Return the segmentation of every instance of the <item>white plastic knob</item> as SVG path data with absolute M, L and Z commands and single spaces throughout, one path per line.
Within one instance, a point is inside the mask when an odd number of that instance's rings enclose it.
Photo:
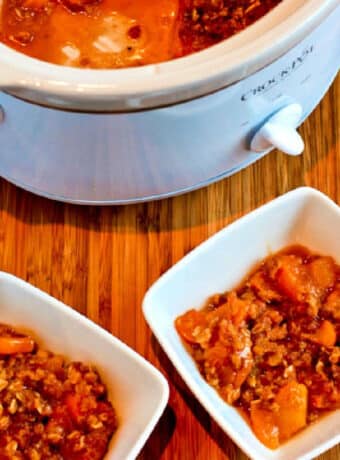
M 304 149 L 304 144 L 303 140 L 296 129 L 301 119 L 303 111 L 301 105 L 294 103 L 283 108 L 274 114 L 256 133 L 250 143 L 251 150 L 258 152 L 263 152 L 273 147 L 277 148 L 287 154 L 296 156 L 302 153 Z

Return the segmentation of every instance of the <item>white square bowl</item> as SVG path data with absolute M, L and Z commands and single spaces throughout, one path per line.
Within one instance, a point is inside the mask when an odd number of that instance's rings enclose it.
M 221 427 L 249 457 L 255 460 L 305 460 L 313 458 L 336 444 L 340 441 L 340 411 L 335 411 L 302 431 L 276 450 L 267 449 L 256 437 L 249 426 L 234 408 L 223 401 L 214 389 L 208 385 L 200 374 L 194 362 L 185 349 L 174 327 L 175 318 L 191 308 L 200 308 L 209 296 L 235 288 L 255 265 L 270 254 L 290 245 L 300 244 L 318 253 L 331 255 L 340 264 L 340 208 L 323 194 L 311 188 L 303 187 L 288 193 L 261 207 L 228 226 L 199 246 L 161 277 L 150 289 L 144 298 L 143 309 L 146 320 L 166 353 L 190 389 L 204 407 Z
M 70 360 L 78 360 L 95 365 L 108 389 L 108 395 L 117 413 L 119 426 L 111 441 L 105 460 L 134 460 L 139 453 L 161 415 L 167 403 L 169 393 L 167 381 L 158 370 L 126 345 L 94 323 L 67 306 L 27 283 L 9 274 L 0 272 L 0 322 L 9 324 L 25 331 L 30 331 L 40 346 L 63 355 Z

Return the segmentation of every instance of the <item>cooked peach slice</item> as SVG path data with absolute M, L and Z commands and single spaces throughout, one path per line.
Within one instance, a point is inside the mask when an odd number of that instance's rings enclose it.
M 335 273 L 335 265 L 333 259 L 329 257 L 319 257 L 311 262 L 308 266 L 310 272 L 314 282 L 317 287 L 323 290 L 329 289 L 334 285 L 336 276 Z
M 306 285 L 306 274 L 302 265 L 300 259 L 293 256 L 288 255 L 284 255 L 279 258 L 280 267 L 277 272 L 276 277 L 279 289 L 287 296 L 293 300 L 299 302 L 303 301 L 305 299 Z
M 200 311 L 192 309 L 188 311 L 184 314 L 178 317 L 175 321 L 175 326 L 178 332 L 183 339 L 190 343 L 195 343 L 197 340 L 197 334 L 206 324 L 205 314 Z
M 281 388 L 276 397 L 276 401 L 279 406 L 279 410 L 276 414 L 276 419 L 279 432 L 279 437 L 280 441 L 288 439 L 295 433 L 307 425 L 307 402 L 308 392 L 306 386 L 295 381 L 290 381 L 288 384 Z
M 252 427 L 255 434 L 262 443 L 271 449 L 276 449 L 279 445 L 279 430 L 275 415 L 275 413 L 269 410 L 261 408 L 259 403 L 256 401 L 251 403 L 250 414 Z
M 329 321 L 328 320 L 324 320 L 321 324 L 319 328 L 316 332 L 312 338 L 312 340 L 326 347 L 331 347 L 335 345 L 337 338 L 336 330 L 334 325 Z
M 24 353 L 29 353 L 33 351 L 35 344 L 34 340 L 26 335 L 22 337 L 0 337 L 0 353 L 5 355 L 9 354 Z

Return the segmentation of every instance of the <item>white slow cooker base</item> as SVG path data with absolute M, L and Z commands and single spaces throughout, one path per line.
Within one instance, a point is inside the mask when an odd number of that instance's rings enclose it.
M 66 196 L 50 194 L 44 191 L 36 189 L 24 183 L 21 183 L 10 177 L 6 177 L 2 173 L 1 177 L 5 179 L 18 187 L 37 195 L 53 200 L 68 203 L 82 205 L 94 205 L 99 206 L 133 204 L 159 200 L 169 198 L 191 192 L 192 191 L 200 189 L 226 178 L 240 171 L 256 161 L 256 159 L 250 163 L 248 162 L 232 169 L 224 172 L 203 182 L 200 182 L 189 187 L 168 192 L 162 194 L 116 200 L 118 199 L 108 200 L 88 200 L 73 199 Z M 262 155 L 258 155 L 258 159 L 270 152 L 268 151 Z
M 299 103 L 303 109 L 303 119 L 307 117 L 317 104 L 335 77 L 339 64 L 340 41 L 338 36 L 339 8 L 306 39 L 274 63 L 248 78 L 214 94 L 189 102 L 166 108 L 127 114 L 90 114 L 66 112 L 39 107 L 0 92 L 0 104 L 3 108 L 4 118 L 0 125 L 0 175 L 23 188 L 52 199 L 82 204 L 120 204 L 151 200 L 171 196 L 204 186 L 236 172 L 253 162 L 263 155 L 249 151 L 249 143 L 256 130 L 274 113 L 292 103 Z

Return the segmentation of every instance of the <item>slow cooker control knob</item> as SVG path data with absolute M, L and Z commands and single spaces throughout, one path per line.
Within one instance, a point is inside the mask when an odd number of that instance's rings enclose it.
M 277 148 L 287 154 L 296 156 L 302 153 L 304 149 L 304 144 L 303 140 L 296 129 L 301 121 L 303 111 L 301 105 L 295 103 L 287 106 L 281 109 L 268 119 L 264 125 L 256 132 L 250 143 L 251 150 L 257 152 L 263 152 L 273 147 Z

